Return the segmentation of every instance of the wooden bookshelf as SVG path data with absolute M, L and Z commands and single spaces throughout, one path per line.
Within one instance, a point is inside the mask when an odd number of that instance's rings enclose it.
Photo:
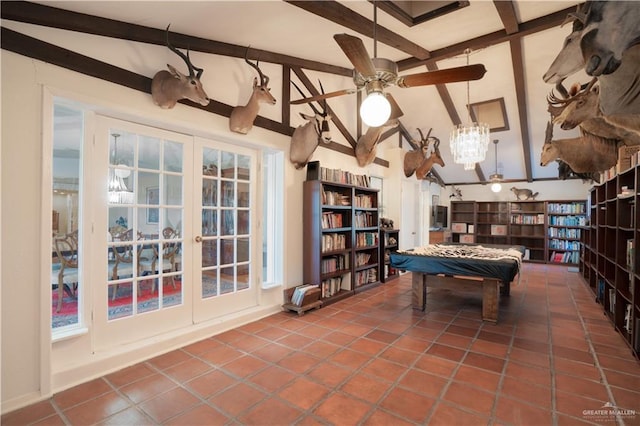
M 509 244 L 509 232 L 508 228 L 509 222 L 509 202 L 476 202 L 475 238 L 475 242 L 481 244 Z
M 382 265 L 380 278 L 383 283 L 398 278 L 399 274 L 398 270 L 390 266 L 390 254 L 398 250 L 399 246 L 399 229 L 380 229 L 380 236 L 379 240 L 380 244 L 380 261 Z
M 476 217 L 475 213 L 476 203 L 473 201 L 453 201 L 451 204 L 451 216 L 450 227 L 452 234 L 452 242 L 475 242 L 474 238 Z
M 586 201 L 547 201 L 547 253 L 550 263 L 557 263 L 578 265 L 580 253 L 580 242 L 582 230 L 587 222 L 587 205 Z
M 378 190 L 351 184 L 314 179 L 303 182 L 303 223 L 305 232 L 303 247 L 303 283 L 317 285 L 321 291 L 320 300 L 325 305 L 353 295 L 355 291 L 369 287 L 380 283 L 379 235 Z M 352 179 L 358 184 L 366 184 L 366 180 Z
M 525 260 L 532 262 L 546 263 L 547 259 L 547 255 L 545 234 L 546 221 L 545 206 L 545 201 L 518 201 L 510 203 L 510 244 L 526 246 Z
M 640 263 L 640 257 L 636 248 L 640 240 L 640 232 L 637 225 L 640 220 L 640 216 L 636 207 L 640 199 L 638 192 L 640 185 L 640 171 L 638 166 L 634 165 L 591 189 L 588 205 L 590 221 L 582 228 L 580 260 L 580 272 L 585 282 L 593 293 L 596 300 L 602 307 L 605 314 L 611 321 L 615 329 L 623 338 L 635 356 L 640 358 L 640 275 L 636 266 Z

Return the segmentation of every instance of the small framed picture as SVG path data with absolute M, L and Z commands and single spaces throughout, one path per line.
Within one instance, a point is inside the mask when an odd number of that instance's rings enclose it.
M 159 187 L 151 187 L 146 189 L 146 204 L 151 205 L 159 205 Z M 146 222 L 149 224 L 158 224 L 159 220 L 159 208 L 154 208 L 148 207 L 146 214 Z

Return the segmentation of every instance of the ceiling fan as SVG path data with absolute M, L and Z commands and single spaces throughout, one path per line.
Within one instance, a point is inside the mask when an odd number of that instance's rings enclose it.
M 399 76 L 396 63 L 388 59 L 375 57 L 376 41 L 376 8 L 374 0 L 374 58 L 370 58 L 362 40 L 357 37 L 346 34 L 335 34 L 334 38 L 354 67 L 353 78 L 356 87 L 323 94 L 302 99 L 291 101 L 290 104 L 300 104 L 355 93 L 364 89 L 368 95 L 361 105 L 361 115 L 366 124 L 373 127 L 379 126 L 385 123 L 389 117 L 391 106 L 387 100 L 392 95 L 383 93 L 385 88 L 391 86 L 405 88 L 482 79 L 486 71 L 484 65 L 478 64 L 446 69 Z M 380 103 L 386 103 L 385 110 L 386 118 L 368 121 L 364 116 L 363 110 L 369 102 L 377 104 L 370 107 L 381 109 Z M 394 115 L 402 115 L 400 111 L 395 111 Z

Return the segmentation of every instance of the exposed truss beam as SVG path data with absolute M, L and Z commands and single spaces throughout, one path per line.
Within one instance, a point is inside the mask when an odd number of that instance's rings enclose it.
M 311 13 L 357 32 L 365 36 L 373 38 L 374 29 L 374 22 L 357 13 L 345 6 L 333 0 L 311 1 L 306 1 L 284 0 L 288 3 Z M 376 40 L 406 53 L 413 57 L 423 60 L 430 58 L 430 52 L 417 44 L 377 24 L 376 29 Z

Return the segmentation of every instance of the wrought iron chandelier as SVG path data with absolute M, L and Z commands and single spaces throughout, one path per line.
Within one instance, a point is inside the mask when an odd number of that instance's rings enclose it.
M 133 204 L 134 200 L 134 193 L 128 189 L 125 182 L 125 178 L 129 177 L 132 172 L 123 165 L 118 164 L 117 144 L 117 140 L 120 134 L 115 133 L 111 135 L 114 137 L 114 145 L 113 168 L 110 170 L 110 174 L 108 188 L 108 202 L 111 204 Z
M 467 101 L 468 125 L 459 124 L 452 129 L 450 137 L 450 147 L 454 162 L 458 164 L 464 164 L 464 170 L 473 170 L 476 163 L 484 161 L 488 147 L 490 133 L 488 124 L 482 123 L 474 123 L 471 119 L 471 108 L 469 92 L 469 81 L 467 81 Z M 466 49 L 465 52 L 467 56 L 467 65 L 469 65 L 469 59 L 470 49 Z

